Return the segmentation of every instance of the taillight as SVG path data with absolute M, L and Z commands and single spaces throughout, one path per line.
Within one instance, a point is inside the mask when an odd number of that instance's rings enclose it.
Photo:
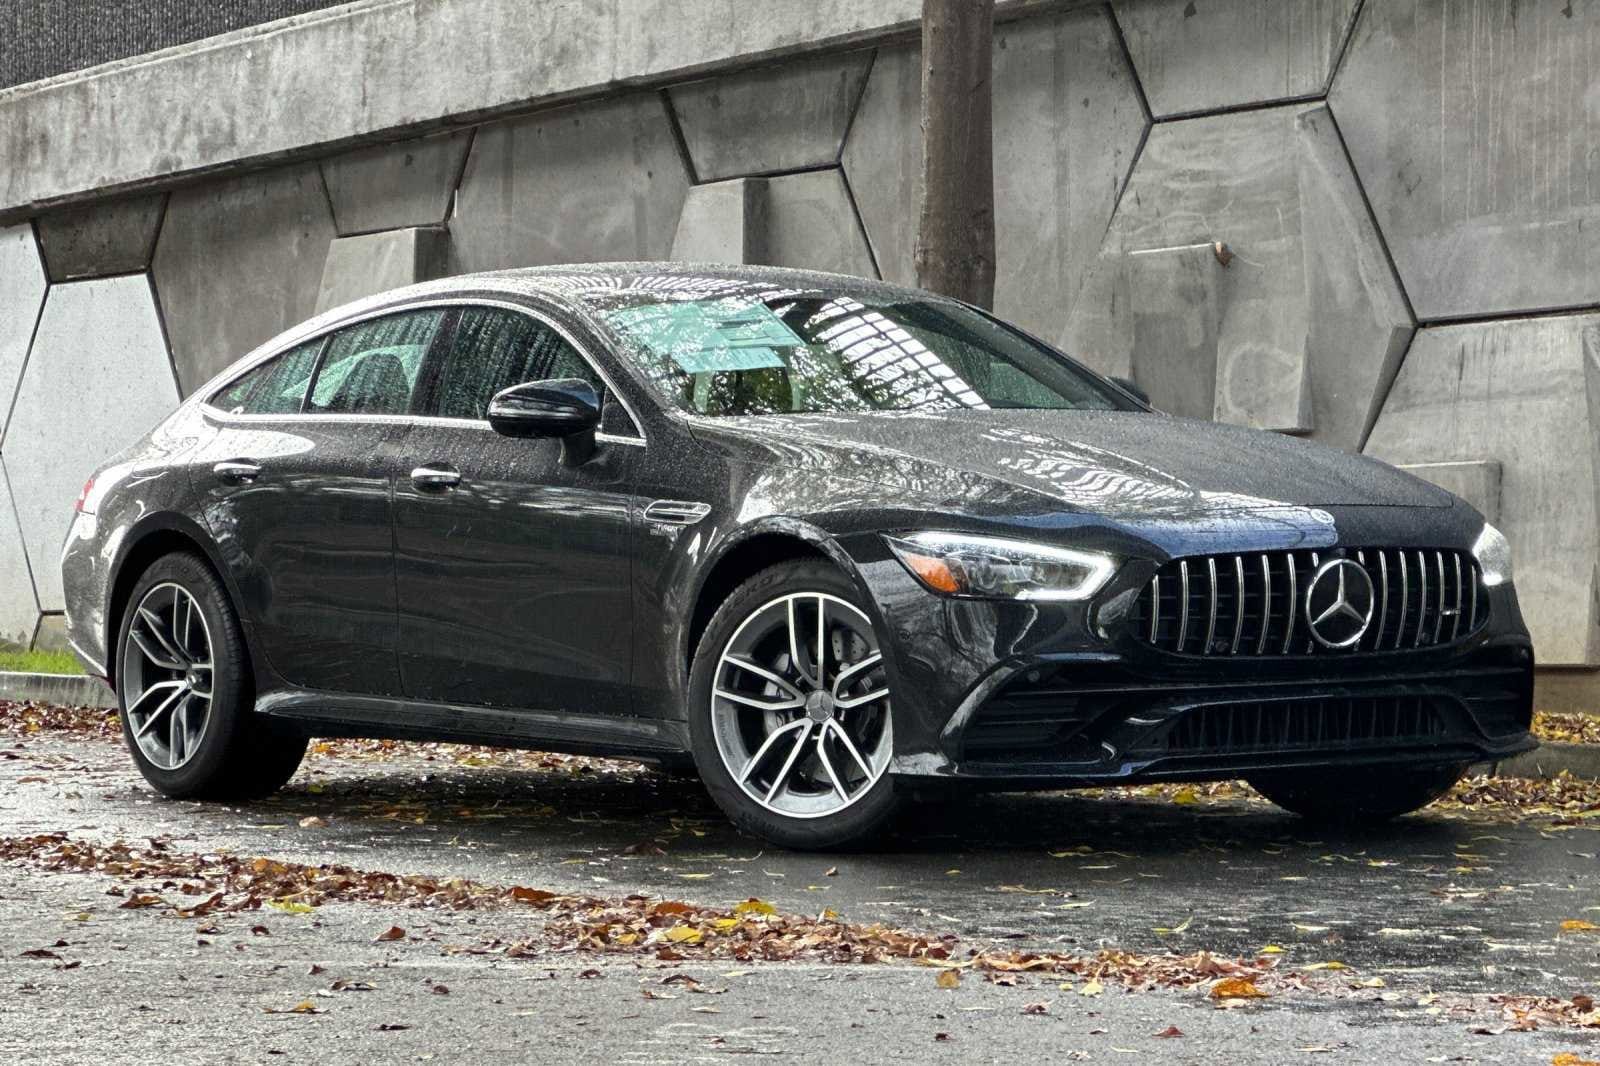
M 85 483 L 75 503 L 74 508 L 75 513 L 93 513 L 86 511 L 86 504 L 95 483 L 95 479 L 91 476 Z

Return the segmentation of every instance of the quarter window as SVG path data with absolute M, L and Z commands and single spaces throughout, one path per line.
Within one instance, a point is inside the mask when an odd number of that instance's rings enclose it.
M 485 418 L 490 400 L 498 392 L 513 385 L 554 378 L 580 378 L 588 381 L 603 395 L 604 383 L 580 354 L 551 326 L 527 314 L 491 308 L 469 308 L 462 313 L 440 372 L 433 405 L 434 413 L 444 417 L 479 420 Z
M 322 342 L 320 338 L 296 347 L 258 366 L 239 378 L 214 397 L 212 405 L 234 414 L 292 414 L 300 411 Z
M 333 335 L 315 380 L 306 407 L 307 412 L 350 414 L 404 414 L 410 410 L 412 395 L 427 351 L 445 314 L 441 308 L 386 316 L 353 326 Z

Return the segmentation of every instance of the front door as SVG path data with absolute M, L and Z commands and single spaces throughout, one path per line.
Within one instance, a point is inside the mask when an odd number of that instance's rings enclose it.
M 406 470 L 395 482 L 395 528 L 401 677 L 406 694 L 424 700 L 588 714 L 628 714 L 631 651 L 630 488 L 643 440 L 605 434 L 593 456 L 578 465 L 566 461 L 559 440 L 506 438 L 495 433 L 485 419 L 489 398 L 503 388 L 537 379 L 583 377 L 605 394 L 604 381 L 555 326 L 531 313 L 502 307 L 466 307 L 442 346 L 421 418 L 401 448 Z

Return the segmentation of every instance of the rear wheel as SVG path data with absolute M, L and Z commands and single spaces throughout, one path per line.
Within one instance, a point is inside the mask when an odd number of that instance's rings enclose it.
M 805 849 L 835 848 L 863 841 L 885 826 L 897 806 L 893 782 L 887 771 L 893 752 L 890 694 L 879 638 L 854 589 L 839 571 L 824 562 L 807 560 L 775 565 L 743 583 L 716 611 L 697 650 L 691 675 L 690 728 L 695 761 L 711 795 L 737 825 L 784 846 Z
M 274 728 L 254 715 L 248 658 L 242 632 L 222 584 L 202 559 L 187 553 L 174 553 L 157 560 L 135 584 L 120 630 L 118 644 L 118 691 L 124 737 L 141 773 L 158 791 L 175 798 L 254 798 L 276 791 L 295 773 L 306 748 L 306 737 Z
M 1296 771 L 1250 776 L 1248 783 L 1273 803 L 1293 813 L 1320 822 L 1351 825 L 1376 824 L 1418 810 L 1447 793 L 1465 773 L 1466 766 L 1456 765 L 1440 767 L 1391 767 L 1339 770 Z

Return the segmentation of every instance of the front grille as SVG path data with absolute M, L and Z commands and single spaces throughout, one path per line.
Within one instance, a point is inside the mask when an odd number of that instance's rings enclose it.
M 1216 555 L 1170 560 L 1141 592 L 1134 617 L 1135 634 L 1159 650 L 1187 655 L 1272 657 L 1383 652 L 1446 645 L 1470 636 L 1487 620 L 1487 599 L 1481 588 L 1481 572 L 1470 553 L 1449 550 L 1371 548 L 1331 553 L 1292 551 Z M 1337 556 L 1354 561 L 1364 569 L 1373 585 L 1373 612 L 1370 625 L 1357 643 L 1337 649 L 1313 639 L 1305 608 L 1308 585 L 1323 563 Z
M 1168 756 L 1214 755 L 1328 749 L 1421 742 L 1446 737 L 1447 728 L 1432 699 L 1424 696 L 1290 700 L 1204 706 L 1182 713 L 1146 753 Z

